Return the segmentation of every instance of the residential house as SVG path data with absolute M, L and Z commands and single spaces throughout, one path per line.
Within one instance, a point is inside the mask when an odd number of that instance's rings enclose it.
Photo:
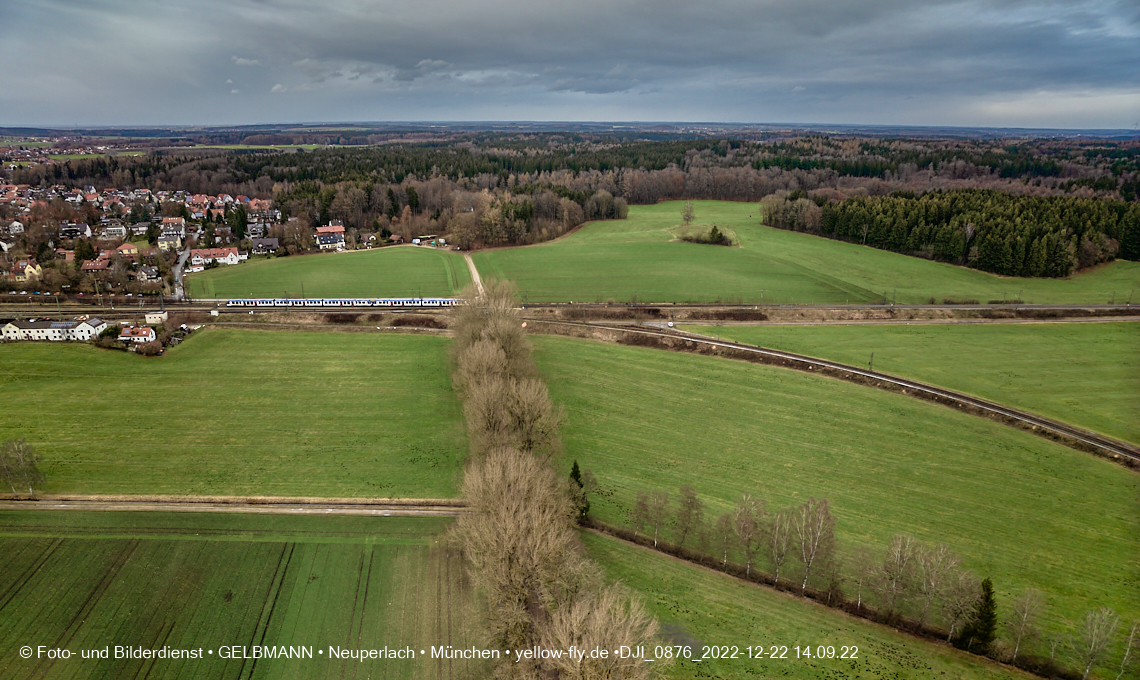
M 239 252 L 237 248 L 232 247 L 228 248 L 192 249 L 190 255 L 190 263 L 195 266 L 204 265 L 210 262 L 217 262 L 220 264 L 229 265 L 238 264 L 239 262 L 248 258 L 248 254 Z
M 114 250 L 124 256 L 132 258 L 137 258 L 139 252 L 136 245 L 129 243 L 123 243 Z
M 160 249 L 164 251 L 176 251 L 181 249 L 183 244 L 182 237 L 175 234 L 160 236 L 157 240 L 157 244 Z
M 8 224 L 6 230 L 6 234 L 14 236 L 23 233 L 25 230 L 25 225 L 17 220 L 15 220 Z
M 328 225 L 322 226 L 318 226 L 316 229 L 317 234 L 344 234 L 345 230 L 343 224 L 340 220 L 332 220 Z
M 144 265 L 131 274 L 138 282 L 150 282 L 159 280 L 160 276 L 157 268 L 149 265 Z
M 13 321 L 3 326 L 2 333 L 5 341 L 21 341 L 25 340 L 40 341 L 89 341 L 95 339 L 107 327 L 107 323 L 97 318 L 84 319 L 80 317 L 75 321 L 61 321 L 41 320 Z
M 164 217 L 162 223 L 162 235 L 177 235 L 182 238 L 186 238 L 186 220 L 182 217 Z
M 271 254 L 276 252 L 279 248 L 279 239 L 275 238 L 251 238 L 251 249 L 253 254 Z
M 320 250 L 343 250 L 345 245 L 345 238 L 343 233 L 331 233 L 329 234 L 318 234 L 316 238 L 316 242 Z
M 88 238 L 92 237 L 92 231 L 89 225 L 82 223 L 75 223 L 63 222 L 59 229 L 59 237 L 63 239 Z
M 106 271 L 109 269 L 111 263 L 109 259 L 105 258 L 101 258 L 94 260 L 88 260 L 83 262 L 82 271 L 92 273 Z
M 143 343 L 154 341 L 156 337 L 154 330 L 149 326 L 128 326 L 122 328 L 118 340 L 122 342 Z
M 37 281 L 42 275 L 42 268 L 39 264 L 29 260 L 20 260 L 12 267 L 10 276 L 18 283 L 32 281 Z
M 109 224 L 102 229 L 102 238 L 113 239 L 124 239 L 127 235 L 127 228 L 121 224 Z
M 151 225 L 151 222 L 138 222 L 129 226 L 128 229 L 132 236 L 145 236 Z

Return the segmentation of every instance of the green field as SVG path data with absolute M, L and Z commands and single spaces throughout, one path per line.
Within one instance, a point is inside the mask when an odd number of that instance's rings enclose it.
M 396 678 L 486 678 L 487 662 L 441 661 L 418 655 L 430 645 L 450 644 L 462 648 L 481 643 L 481 615 L 459 555 L 447 550 L 443 534 L 449 521 L 435 518 L 289 517 L 207 514 L 105 513 L 5 511 L 0 518 L 0 677 L 93 678 L 154 677 L 205 678 L 316 678 L 383 677 Z M 114 659 L 114 646 L 202 650 L 202 659 Z M 220 658 L 223 647 L 308 647 L 310 658 Z M 415 660 L 330 660 L 330 649 L 401 649 L 414 647 Z M 21 658 L 16 651 L 23 645 L 68 649 L 75 655 L 71 659 Z M 82 658 L 83 650 L 107 649 L 109 659 Z
M 268 259 L 252 259 L 244 263 L 188 275 L 189 292 L 192 298 L 281 297 L 349 297 L 446 297 L 456 294 L 472 281 L 464 258 L 459 253 L 431 248 L 409 246 Z
M 737 646 L 744 659 L 675 662 L 665 676 L 671 678 L 753 678 L 760 677 L 922 680 L 938 677 L 973 678 L 1018 678 L 1030 676 L 959 651 L 949 646 L 923 641 L 815 604 L 767 589 L 604 536 L 590 533 L 583 535 L 590 556 L 604 566 L 609 579 L 618 580 L 642 594 L 651 612 L 676 641 L 696 641 L 699 646 Z M 812 654 L 820 646 L 833 646 L 840 655 L 843 647 L 857 647 L 856 660 L 797 658 L 796 647 L 812 647 Z M 788 659 L 748 659 L 748 648 L 762 646 L 767 654 L 773 646 L 788 646 Z
M 812 497 L 828 497 L 838 520 L 837 534 L 844 547 L 867 546 L 880 554 L 893 534 L 907 532 L 926 542 L 945 542 L 979 575 L 992 577 L 1002 603 L 1031 585 L 1045 591 L 1051 620 L 1076 618 L 1094 607 L 1111 606 L 1126 617 L 1140 616 L 1140 474 L 1019 430 L 913 398 L 795 371 L 715 358 L 554 337 L 535 337 L 539 368 L 555 400 L 566 407 L 565 466 L 573 459 L 596 474 L 600 484 L 591 511 L 604 521 L 624 524 L 638 492 L 665 489 L 675 495 L 680 485 L 690 483 L 709 504 L 712 517 L 725 511 L 745 492 L 767 499 L 774 510 Z
M 686 330 L 744 343 L 809 355 L 859 366 L 867 366 L 873 351 L 875 370 L 953 389 L 1140 444 L 1140 323 L 1053 323 L 1039 324 L 838 325 L 834 326 L 685 326 Z
M 459 404 L 451 388 L 446 338 L 375 333 L 294 333 L 209 329 L 199 331 L 161 357 L 150 359 L 86 345 L 13 343 L 0 346 L 0 387 L 8 396 L 0 413 L 0 440 L 25 437 L 43 457 L 48 493 L 173 494 L 233 494 L 352 497 L 444 497 L 454 495 L 458 462 L 465 448 Z
M 565 238 L 536 246 L 477 252 L 472 256 L 483 278 L 507 278 L 517 283 L 526 301 L 614 301 L 790 303 L 875 303 L 887 298 L 903 303 L 927 303 L 930 297 L 987 300 L 1019 298 L 1034 303 L 1107 303 L 1114 297 L 1122 303 L 1134 289 L 1140 294 L 1140 263 L 1120 261 L 1065 280 L 1005 278 L 973 270 L 809 235 L 760 226 L 759 204 L 695 200 L 697 223 L 727 227 L 739 238 L 739 248 L 673 242 L 673 231 L 680 222 L 681 202 L 631 207 L 628 220 L 592 222 Z

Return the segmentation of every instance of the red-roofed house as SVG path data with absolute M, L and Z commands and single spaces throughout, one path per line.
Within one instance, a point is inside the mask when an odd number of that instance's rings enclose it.
M 129 326 L 121 329 L 118 340 L 124 342 L 144 343 L 153 341 L 157 338 L 154 329 L 148 326 L 143 326 L 135 327 Z
M 220 264 L 232 265 L 248 258 L 248 255 L 239 252 L 237 248 L 233 247 L 229 248 L 191 249 L 190 260 L 192 265 L 204 265 L 210 262 L 217 262 Z

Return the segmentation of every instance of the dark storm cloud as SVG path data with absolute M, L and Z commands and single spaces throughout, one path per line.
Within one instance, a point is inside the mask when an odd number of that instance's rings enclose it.
M 417 3 L 365 0 L 325 3 L 291 0 L 66 1 L 11 0 L 0 7 L 0 123 L 219 123 L 303 120 L 482 119 L 585 119 L 799 121 L 1130 127 L 1140 115 L 1140 12 L 1132 2 L 826 0 L 711 1 L 635 0 L 568 2 L 423 0 Z

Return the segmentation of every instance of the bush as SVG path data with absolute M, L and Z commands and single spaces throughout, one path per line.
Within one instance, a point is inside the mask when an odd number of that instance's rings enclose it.
M 442 329 L 447 328 L 447 325 L 434 317 L 426 316 L 402 316 L 395 318 L 392 322 L 392 326 L 397 327 L 410 327 L 425 328 Z
M 357 322 L 363 314 L 357 313 L 329 313 L 325 315 L 325 320 L 327 323 L 340 324 L 352 324 Z
M 161 354 L 163 350 L 163 344 L 156 340 L 140 344 L 136 346 L 136 352 L 143 356 L 157 356 Z

